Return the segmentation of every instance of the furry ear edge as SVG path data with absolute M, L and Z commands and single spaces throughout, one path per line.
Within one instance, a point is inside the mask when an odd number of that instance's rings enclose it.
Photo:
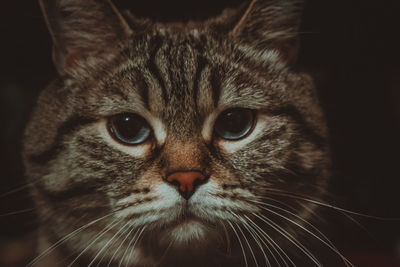
M 108 4 L 112 9 L 114 13 L 120 22 L 121 26 L 122 26 L 125 33 L 125 35 L 130 36 L 132 35 L 134 31 L 133 30 L 126 19 L 124 17 L 122 14 L 115 5 L 112 1 L 113 0 L 107 0 Z
M 53 43 L 53 60 L 58 72 L 62 76 L 72 76 L 85 62 L 91 56 L 99 56 L 110 46 L 115 45 L 117 40 L 132 35 L 133 31 L 111 0 L 38 0 Z
M 229 28 L 228 35 L 246 44 L 250 44 L 261 50 L 266 49 L 273 49 L 279 51 L 282 59 L 289 65 L 294 64 L 297 58 L 299 43 L 299 35 L 298 31 L 300 26 L 303 7 L 303 0 L 251 0 L 247 5 L 236 10 L 236 14 L 229 16 L 224 16 L 229 19 L 234 23 Z

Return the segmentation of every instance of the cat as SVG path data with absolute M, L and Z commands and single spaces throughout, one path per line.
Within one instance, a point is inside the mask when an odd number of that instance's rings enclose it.
M 323 200 L 328 191 L 331 164 L 327 126 L 312 79 L 308 74 L 296 71 L 294 67 L 298 49 L 298 35 L 303 3 L 298 0 L 254 0 L 237 9 L 227 9 L 218 17 L 199 22 L 164 24 L 136 18 L 129 11 L 121 11 L 109 0 L 41 0 L 40 4 L 54 45 L 53 59 L 59 76 L 41 93 L 25 134 L 23 158 L 40 222 L 38 234 L 38 255 L 28 266 L 234 266 L 329 265 L 333 263 L 315 252 L 316 247 L 322 247 L 333 253 L 339 264 L 349 264 L 338 250 L 311 224 L 316 208 L 309 200 Z

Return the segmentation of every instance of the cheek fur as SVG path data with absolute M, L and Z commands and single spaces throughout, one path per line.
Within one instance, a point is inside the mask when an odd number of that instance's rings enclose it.
M 140 225 L 151 223 L 155 223 L 155 225 L 161 225 L 169 222 L 175 219 L 181 214 L 182 208 L 184 205 L 184 201 L 174 188 L 165 183 L 160 183 L 154 186 L 148 196 L 144 197 L 149 201 L 140 201 L 140 199 L 144 199 L 143 196 L 136 194 L 132 194 L 115 202 L 115 208 L 123 208 L 117 214 L 118 217 L 125 218 L 135 217 L 134 222 L 135 224 Z
M 245 199 L 256 200 L 256 196 L 246 189 L 242 188 L 239 188 L 227 190 L 222 188 L 217 181 L 210 180 L 209 182 L 200 187 L 196 193 L 193 196 L 189 202 L 190 209 L 199 217 L 207 221 L 230 220 L 236 221 L 236 219 L 231 212 L 255 212 L 259 209 L 253 205 L 250 205 L 248 201 L 244 201 Z M 239 194 L 240 198 L 234 197 L 234 196 Z
M 253 1 L 237 15 L 235 8 L 224 11 L 220 17 L 204 21 L 202 26 L 192 23 L 182 27 L 175 23 L 165 25 L 148 23 L 119 12 L 109 1 L 41 0 L 41 6 L 55 44 L 55 63 L 61 77 L 40 95 L 39 104 L 26 133 L 24 159 L 40 218 L 42 235 L 50 244 L 39 251 L 44 259 L 54 250 L 63 256 L 46 265 L 57 266 L 65 258 L 70 265 L 102 265 L 153 266 L 252 266 L 259 266 L 256 242 L 267 261 L 276 257 L 278 266 L 293 256 L 282 241 L 286 237 L 287 222 L 261 224 L 251 231 L 244 218 L 268 215 L 268 220 L 279 213 L 260 205 L 269 198 L 279 210 L 295 205 L 294 215 L 307 219 L 314 210 L 312 204 L 302 208 L 294 199 L 274 199 L 273 190 L 282 188 L 297 193 L 308 194 L 311 199 L 318 199 L 324 192 L 308 178 L 316 174 L 327 177 L 327 168 L 322 159 L 326 155 L 313 140 L 326 131 L 312 82 L 286 68 L 294 55 L 300 19 L 300 1 Z M 247 107 L 258 112 L 276 107 L 279 113 L 258 114 L 257 122 L 247 136 L 235 141 L 213 138 L 215 121 L 223 110 L 231 107 Z M 108 130 L 106 116 L 119 114 L 123 112 L 139 114 L 152 128 L 152 139 L 137 145 L 128 145 L 118 142 Z M 194 171 L 203 174 L 195 178 L 167 181 L 171 173 Z M 225 229 L 227 258 L 216 240 L 225 227 L 230 225 L 232 229 Z M 191 196 L 180 194 L 177 188 L 188 183 L 197 188 Z M 272 228 L 278 229 L 278 238 L 269 237 Z M 301 235 L 288 241 L 301 243 Z M 99 121 L 86 119 L 100 116 L 105 118 Z M 300 226 L 290 233 L 306 229 Z M 292 129 L 284 118 L 293 122 Z

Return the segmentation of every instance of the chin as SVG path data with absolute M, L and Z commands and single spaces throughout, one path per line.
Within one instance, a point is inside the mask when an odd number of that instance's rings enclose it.
M 210 236 L 209 230 L 203 223 L 197 220 L 193 219 L 187 219 L 169 229 L 166 234 L 166 238 L 171 242 L 172 246 L 181 247 L 179 246 L 186 247 L 190 244 L 200 244 L 206 242 L 208 234 Z
M 144 243 L 145 251 L 152 254 L 151 256 L 162 260 L 164 266 L 205 266 L 201 263 L 209 262 L 211 257 L 215 257 L 220 254 L 224 255 L 226 251 L 226 247 L 223 246 L 226 242 L 224 232 L 223 230 L 219 229 L 214 225 L 210 225 L 198 219 L 188 218 L 157 230 L 151 231 L 142 239 Z

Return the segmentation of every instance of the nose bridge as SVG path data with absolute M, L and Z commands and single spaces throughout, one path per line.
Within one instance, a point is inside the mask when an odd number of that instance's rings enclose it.
M 192 170 L 202 171 L 206 168 L 205 163 L 206 152 L 203 147 L 199 142 L 189 141 L 184 142 L 176 140 L 171 140 L 166 143 L 164 148 L 163 157 L 163 161 L 165 164 L 165 168 L 166 174 L 177 171 L 181 170 L 185 171 Z
M 205 144 L 200 141 L 194 141 L 199 139 L 194 138 L 190 140 L 186 139 L 186 141 L 173 139 L 168 139 L 163 150 L 162 160 L 164 176 L 165 181 L 178 189 L 179 194 L 185 199 L 188 200 L 199 186 L 207 182 L 209 175 L 207 170 L 209 162 L 207 152 L 208 152 Z

